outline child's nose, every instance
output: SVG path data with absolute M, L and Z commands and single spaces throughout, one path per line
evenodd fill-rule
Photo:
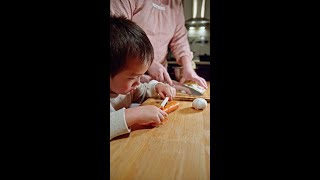
M 140 83 L 140 78 L 136 78 L 138 79 L 134 82 L 133 86 L 138 86 Z

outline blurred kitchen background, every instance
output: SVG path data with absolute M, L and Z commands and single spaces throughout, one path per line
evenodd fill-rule
M 188 39 L 190 46 L 192 52 L 194 56 L 192 61 L 194 68 L 198 75 L 204 78 L 209 81 L 210 79 L 210 63 L 211 59 L 210 52 L 210 0 L 183 0 L 184 11 L 185 17 L 186 22 L 185 23 L 188 33 Z M 172 54 L 169 51 L 168 60 L 168 70 L 170 75 L 173 79 L 180 80 L 181 72 L 181 68 L 176 62 Z

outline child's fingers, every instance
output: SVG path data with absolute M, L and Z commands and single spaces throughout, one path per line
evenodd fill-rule
M 166 96 L 168 96 L 170 101 L 173 100 L 173 96 L 171 90 L 169 94 L 168 92 L 168 95 Z
M 149 125 L 153 126 L 157 126 L 162 123 L 152 123 Z
M 168 94 L 171 94 L 167 96 L 171 99 L 169 100 L 173 100 L 174 96 L 175 98 L 176 92 L 175 88 L 171 87 L 169 87 L 169 91 L 170 93 Z
M 171 90 L 172 96 L 172 100 L 174 96 L 175 98 L 176 94 L 176 89 L 172 87 L 170 88 Z
M 163 100 L 166 96 L 162 93 L 164 92 L 159 91 L 161 92 L 158 92 L 158 93 Z
M 166 112 L 160 109 L 159 109 L 161 114 L 165 117 L 169 116 L 168 115 Z
M 164 89 L 161 93 L 160 91 L 159 94 L 164 100 L 165 97 L 169 97 L 169 100 L 172 100 L 172 94 L 170 90 L 170 88 L 166 88 L 168 89 Z
M 172 94 L 171 87 L 170 86 L 166 86 L 163 90 L 162 92 L 163 92 L 165 97 L 169 97 L 169 100 L 172 100 Z
M 158 116 L 160 120 L 158 123 L 160 123 L 165 119 L 164 115 L 163 115 L 160 113 L 158 113 Z

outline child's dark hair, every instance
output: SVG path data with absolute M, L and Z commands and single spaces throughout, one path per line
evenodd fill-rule
M 144 31 L 136 24 L 130 20 L 123 16 L 110 15 L 110 49 L 111 53 L 110 74 L 112 78 L 118 73 L 124 69 L 130 62 L 127 62 L 129 58 L 136 58 L 141 61 L 142 64 L 146 64 L 150 66 L 153 60 L 154 56 L 154 51 L 151 43 Z

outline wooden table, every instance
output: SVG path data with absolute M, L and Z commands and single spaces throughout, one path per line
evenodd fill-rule
M 179 109 L 169 114 L 168 120 L 158 127 L 141 126 L 133 127 L 131 133 L 117 137 L 110 142 L 110 174 L 111 180 L 126 180 L 130 179 L 137 180 L 189 180 L 203 180 L 210 179 L 210 102 L 205 110 L 196 110 L 192 108 L 192 101 L 179 101 L 180 105 Z M 163 100 L 150 98 L 143 104 L 161 103 Z M 204 96 L 210 96 L 210 83 L 207 82 L 209 87 Z

